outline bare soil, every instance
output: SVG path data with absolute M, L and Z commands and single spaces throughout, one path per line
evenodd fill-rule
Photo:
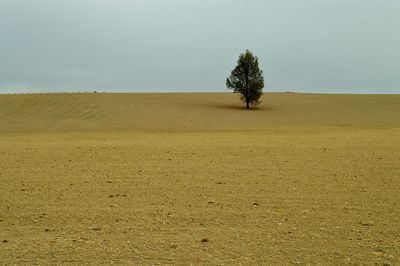
M 400 95 L 328 95 L 287 93 L 283 94 L 265 94 L 263 103 L 256 110 L 245 110 L 235 96 L 228 94 L 76 94 L 0 95 L 0 262 L 6 264 L 51 264 L 196 265 L 366 265 L 400 265 Z

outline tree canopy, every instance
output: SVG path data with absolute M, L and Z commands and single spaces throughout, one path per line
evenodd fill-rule
M 237 66 L 233 69 L 230 75 L 226 81 L 226 85 L 229 89 L 233 89 L 233 92 L 240 94 L 240 99 L 245 103 L 248 110 L 250 105 L 256 105 L 260 103 L 260 98 L 263 93 L 262 90 L 264 86 L 264 82 L 263 71 L 259 69 L 258 58 L 251 53 L 248 49 L 244 53 L 240 54 L 239 58 L 237 62 Z

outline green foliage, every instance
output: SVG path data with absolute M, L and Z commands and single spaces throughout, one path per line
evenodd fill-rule
M 258 62 L 258 58 L 252 54 L 248 49 L 245 53 L 240 54 L 237 65 L 230 75 L 226 81 L 226 85 L 229 89 L 233 89 L 233 92 L 240 94 L 241 100 L 246 103 L 247 110 L 249 107 L 249 105 L 256 105 L 260 103 L 260 98 L 263 93 L 262 91 L 264 84 L 263 71 L 259 67 Z

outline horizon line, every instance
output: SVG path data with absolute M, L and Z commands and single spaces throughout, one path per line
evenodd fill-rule
M 58 90 L 53 91 L 39 90 L 30 90 L 24 91 L 20 90 L 16 91 L 0 91 L 0 95 L 16 95 L 39 94 L 196 94 L 219 93 L 227 94 L 234 93 L 231 91 L 215 91 L 207 90 L 209 91 L 199 90 L 193 91 L 165 90 L 150 90 L 145 91 L 139 90 L 99 90 L 64 90 L 66 91 Z M 380 92 L 374 91 L 365 92 L 365 91 L 360 92 L 350 91 L 325 91 L 303 90 L 288 90 L 266 91 L 262 92 L 265 94 L 274 93 L 279 93 L 286 94 L 284 93 L 313 94 L 333 94 L 356 95 L 396 95 L 400 94 L 400 88 L 399 92 L 395 92 L 381 91 Z

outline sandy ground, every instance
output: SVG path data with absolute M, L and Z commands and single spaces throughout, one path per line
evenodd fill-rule
M 228 94 L 117 94 L 0 95 L 0 264 L 56 264 L 201 265 L 305 265 L 400 265 L 400 95 L 326 95 L 289 93 L 285 94 L 266 94 L 262 105 L 256 110 L 244 110 L 235 96 Z

